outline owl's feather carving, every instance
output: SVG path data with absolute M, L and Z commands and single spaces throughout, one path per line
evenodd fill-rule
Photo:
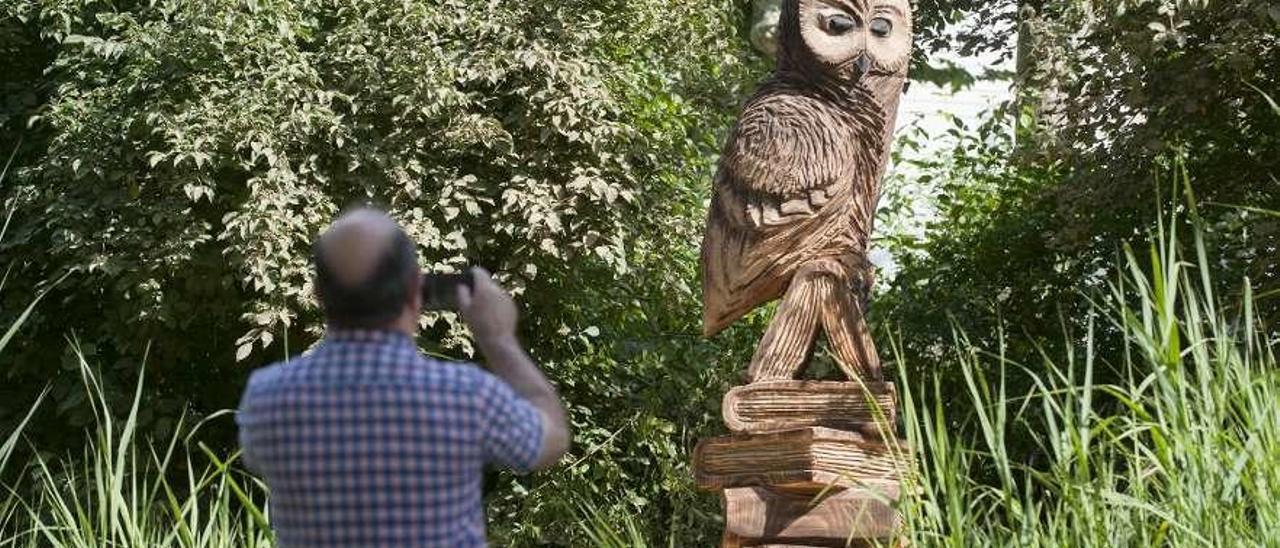
M 785 75 L 766 84 L 747 104 L 729 136 L 714 183 L 713 199 L 702 256 L 704 288 L 704 330 L 714 334 L 760 304 L 780 295 L 793 273 L 808 259 L 864 252 L 878 191 L 879 164 L 883 138 L 882 117 L 869 90 L 860 87 L 838 100 L 787 81 Z
M 851 375 L 863 370 L 879 376 L 879 365 L 854 293 L 866 294 L 871 273 L 866 254 L 896 113 L 910 55 L 910 7 L 906 0 L 784 0 L 779 25 L 778 69 L 746 103 L 726 142 L 715 179 L 702 254 L 705 334 L 717 333 L 762 303 L 787 294 L 752 363 L 750 377 L 760 379 L 790 376 L 803 367 L 819 322 L 832 338 L 839 363 Z
M 875 164 L 882 136 L 872 129 L 882 125 L 878 109 L 866 107 L 874 100 L 865 89 L 856 90 L 857 98 L 835 101 L 782 79 L 776 79 L 765 84 L 745 106 L 741 116 L 729 135 L 714 183 L 717 200 L 713 207 L 722 207 L 728 219 L 747 229 L 781 226 L 820 211 L 838 195 L 852 191 L 859 171 Z

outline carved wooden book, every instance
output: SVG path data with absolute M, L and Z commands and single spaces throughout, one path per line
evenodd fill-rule
M 722 401 L 722 410 L 726 426 L 734 432 L 760 432 L 816 426 L 873 432 L 879 429 L 892 433 L 896 426 L 896 403 L 893 383 L 818 382 L 814 381 L 764 381 L 732 388 Z
M 698 486 L 708 489 L 750 486 L 775 486 L 816 493 L 829 486 L 848 487 L 897 485 L 901 472 L 911 466 L 905 445 L 893 437 L 887 441 L 870 438 L 859 433 L 815 427 L 773 433 L 733 435 L 702 440 L 694 450 L 694 464 Z

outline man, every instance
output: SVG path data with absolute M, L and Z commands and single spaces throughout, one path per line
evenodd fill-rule
M 570 440 L 564 408 L 551 385 L 516 341 L 517 310 L 510 296 L 481 269 L 476 269 L 473 289 L 458 288 L 459 313 L 473 333 L 476 346 L 488 361 L 489 373 L 471 365 L 444 363 L 423 357 L 414 342 L 421 310 L 421 272 L 417 265 L 415 246 L 391 219 L 376 210 L 360 209 L 340 217 L 320 238 L 314 249 L 316 285 L 328 324 L 324 341 L 300 357 L 253 372 L 245 391 L 237 418 L 245 460 L 264 477 L 271 491 L 270 513 L 280 547 L 468 547 L 485 545 L 481 485 L 484 464 L 494 464 L 525 472 L 552 466 L 566 451 Z

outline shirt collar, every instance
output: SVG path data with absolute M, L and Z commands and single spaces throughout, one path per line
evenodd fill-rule
M 329 327 L 326 331 L 325 340 L 329 342 L 346 343 L 393 344 L 413 344 L 411 338 L 406 334 L 398 330 L 347 328 Z

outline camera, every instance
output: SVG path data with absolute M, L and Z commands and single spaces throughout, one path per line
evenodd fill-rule
M 468 268 L 459 273 L 450 274 L 440 273 L 427 273 L 423 275 L 421 288 L 423 309 L 437 311 L 454 311 L 458 310 L 457 293 L 457 287 L 463 286 L 470 290 L 474 288 L 474 279 L 472 269 Z

